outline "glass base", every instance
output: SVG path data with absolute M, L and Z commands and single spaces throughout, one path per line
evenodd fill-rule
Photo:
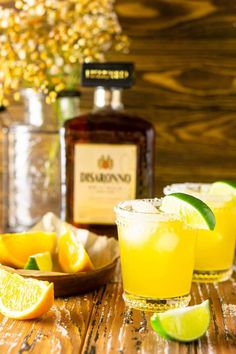
M 123 294 L 123 298 L 127 306 L 144 311 L 161 312 L 167 311 L 168 310 L 182 307 L 186 307 L 189 304 L 191 297 L 189 294 L 177 297 L 169 298 L 165 299 L 161 299 L 147 298 L 131 294 L 125 291 Z
M 232 269 L 231 268 L 226 270 L 212 271 L 206 271 L 194 270 L 193 274 L 193 278 L 192 281 L 195 282 L 207 283 L 216 282 L 220 282 L 228 280 L 231 276 L 232 272 Z

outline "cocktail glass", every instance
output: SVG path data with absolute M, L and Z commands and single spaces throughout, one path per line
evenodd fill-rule
M 164 187 L 164 194 L 168 194 L 178 192 L 182 192 L 190 194 L 202 200 L 210 206 L 214 213 L 216 218 L 216 226 L 214 231 L 206 230 L 199 230 L 197 236 L 196 251 L 193 277 L 193 281 L 202 282 L 218 282 L 228 280 L 232 273 L 232 267 L 234 258 L 236 234 L 236 226 L 235 222 L 236 218 L 236 201 L 231 195 L 213 195 L 209 193 L 211 184 L 195 183 L 178 183 Z
M 157 311 L 164 311 L 173 308 L 187 306 L 190 300 L 190 292 L 194 261 L 196 234 L 196 230 L 185 224 L 179 215 L 175 214 L 169 214 L 160 210 L 162 199 L 157 199 L 142 200 L 141 202 L 150 202 L 156 209 L 156 212 L 138 211 L 134 207 L 134 203 L 140 202 L 139 200 L 121 202 L 115 208 L 119 242 L 122 274 L 124 292 L 123 297 L 128 306 L 142 310 Z

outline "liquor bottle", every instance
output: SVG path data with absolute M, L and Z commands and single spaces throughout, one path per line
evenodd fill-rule
M 134 67 L 132 63 L 87 63 L 82 66 L 81 85 L 96 87 L 94 98 L 94 109 L 88 113 L 66 121 L 62 133 L 62 139 L 64 147 L 64 155 L 66 162 L 66 221 L 78 227 L 83 227 L 95 232 L 111 235 L 116 234 L 114 207 L 119 201 L 137 198 L 148 198 L 153 196 L 154 182 L 154 142 L 155 132 L 151 123 L 143 119 L 127 114 L 121 100 L 121 94 L 122 88 L 128 88 L 132 86 Z

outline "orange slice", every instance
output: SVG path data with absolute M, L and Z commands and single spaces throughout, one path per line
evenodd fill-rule
M 0 235 L 0 263 L 17 268 L 23 268 L 27 261 L 29 257 L 34 254 L 43 252 L 47 252 L 53 253 L 55 249 L 56 243 L 56 233 L 49 233 L 41 231 L 31 231 L 33 232 L 28 232 L 8 234 L 4 234 Z
M 10 318 L 19 319 L 31 319 L 39 317 L 45 313 L 50 309 L 54 302 L 54 288 L 53 284 L 46 281 L 41 281 L 34 279 L 29 278 L 27 279 L 19 275 L 14 273 L 10 273 L 0 268 L 0 312 L 4 315 Z
M 94 269 L 94 267 L 90 258 L 81 241 L 79 241 L 73 233 L 65 226 L 65 232 L 61 235 L 59 239 L 58 250 L 58 257 L 59 263 L 63 271 L 67 273 L 75 273 L 84 271 L 88 271 Z

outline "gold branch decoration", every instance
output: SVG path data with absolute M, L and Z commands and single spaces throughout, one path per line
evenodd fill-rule
M 122 32 L 114 6 L 114 0 L 15 0 L 13 8 L 4 8 L 0 6 L 0 105 L 7 105 L 9 94 L 13 93 L 15 98 L 18 99 L 20 87 L 30 87 L 45 94 L 47 102 L 53 102 L 60 91 L 67 89 L 74 89 L 79 87 L 80 67 L 81 63 L 93 61 L 104 61 L 106 53 L 111 49 L 121 52 L 128 52 L 129 40 Z

